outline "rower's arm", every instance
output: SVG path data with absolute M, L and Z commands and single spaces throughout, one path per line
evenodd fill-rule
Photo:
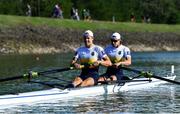
M 128 66 L 131 65 L 131 57 L 130 50 L 127 46 L 125 49 L 125 60 L 124 61 L 120 61 L 117 66 L 122 65 Z
M 75 67 L 77 69 L 83 69 L 81 68 L 85 67 L 77 62 L 77 58 L 74 57 L 71 63 L 71 66 Z
M 127 59 L 125 61 L 119 62 L 119 65 L 124 65 L 128 66 L 131 65 L 131 57 L 127 57 Z
M 77 60 L 74 56 L 71 62 L 72 65 L 76 63 L 77 61 Z
M 103 58 L 104 59 L 99 61 L 99 65 L 106 66 L 107 67 L 112 65 L 112 64 L 108 56 L 106 56 Z

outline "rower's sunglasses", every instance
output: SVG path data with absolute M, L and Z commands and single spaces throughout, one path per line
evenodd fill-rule
M 91 37 L 89 36 L 83 36 L 84 39 L 89 39 Z
M 111 39 L 112 42 L 118 42 L 120 40 L 115 40 Z

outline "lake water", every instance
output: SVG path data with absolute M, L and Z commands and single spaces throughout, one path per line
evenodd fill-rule
M 54 100 L 44 103 L 31 104 L 27 105 L 17 106 L 9 108 L 0 109 L 0 113 L 85 113 L 146 113 L 180 113 L 180 85 L 170 84 L 164 84 L 156 87 L 145 89 L 133 91 L 123 92 L 115 94 L 107 95 L 102 95 L 94 97 L 74 98 L 66 100 Z M 4 78 L 10 76 L 15 76 L 23 74 L 28 72 L 32 70 L 37 71 L 41 71 L 49 69 L 67 67 L 69 64 L 73 54 L 62 53 L 64 54 L 57 54 L 35 55 L 0 55 L 0 78 Z M 175 73 L 177 76 L 176 81 L 180 81 L 180 52 L 137 52 L 132 54 L 132 58 L 133 60 L 131 68 L 142 70 L 150 71 L 154 73 L 159 76 L 164 76 L 170 73 L 171 64 L 175 66 Z M 25 79 L 21 80 L 11 81 L 5 82 L 0 84 L 0 94 L 16 93 L 21 92 L 32 91 L 46 89 L 49 87 L 43 85 L 31 83 L 27 83 Z M 80 72 L 75 70 L 51 75 L 49 76 L 56 76 L 67 80 L 71 80 Z M 50 79 L 42 76 L 34 79 L 36 80 L 46 82 L 56 82 L 63 83 L 56 80 Z M 125 72 L 126 75 L 131 76 L 136 74 Z M 103 73 L 106 69 L 101 68 L 99 73 Z

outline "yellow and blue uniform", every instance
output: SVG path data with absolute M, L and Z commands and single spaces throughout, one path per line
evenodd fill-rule
M 127 47 L 123 45 L 121 45 L 118 47 L 117 48 L 112 46 L 113 45 L 109 45 L 105 48 L 105 52 L 110 59 L 112 63 L 112 64 L 125 61 L 128 57 L 131 57 L 130 49 Z M 107 69 L 106 76 L 108 78 L 110 78 L 111 75 L 116 75 L 117 79 L 120 80 L 123 78 L 123 73 L 122 69 L 112 67 L 108 67 Z
M 75 60 L 79 60 L 82 66 L 83 64 L 85 67 L 83 68 L 81 73 L 80 76 L 81 79 L 84 80 L 90 77 L 92 77 L 93 78 L 96 83 L 99 77 L 98 71 L 99 67 L 97 66 L 98 67 L 89 68 L 91 67 L 86 67 L 86 66 L 90 66 L 95 62 L 98 60 L 102 60 L 105 56 L 107 56 L 103 48 L 99 46 L 95 45 L 91 46 L 93 47 L 88 48 L 84 46 L 81 47 L 77 49 L 74 57 Z

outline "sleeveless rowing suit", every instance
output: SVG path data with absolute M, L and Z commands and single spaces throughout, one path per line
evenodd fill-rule
M 109 45 L 105 48 L 105 52 L 110 59 L 112 63 L 113 64 L 119 62 L 124 61 L 129 57 L 131 57 L 130 50 L 129 48 L 123 45 L 121 45 L 118 47 L 117 48 L 112 46 L 113 45 Z M 116 68 L 110 66 L 110 67 L 107 68 L 106 77 L 109 78 L 110 78 L 111 75 L 116 75 L 117 79 L 120 80 L 123 78 L 123 73 L 122 69 Z
M 102 60 L 105 56 L 107 56 L 103 48 L 99 46 L 95 45 L 91 46 L 93 47 L 88 48 L 84 46 L 81 47 L 77 49 L 74 58 L 75 56 L 75 60 L 79 60 L 81 64 L 81 65 L 88 66 L 92 65 L 92 64 L 98 60 Z M 99 67 L 90 68 L 86 67 L 84 68 L 83 68 L 81 73 L 80 76 L 81 79 L 84 80 L 90 77 L 92 77 L 94 80 L 96 84 L 99 77 L 98 71 Z

